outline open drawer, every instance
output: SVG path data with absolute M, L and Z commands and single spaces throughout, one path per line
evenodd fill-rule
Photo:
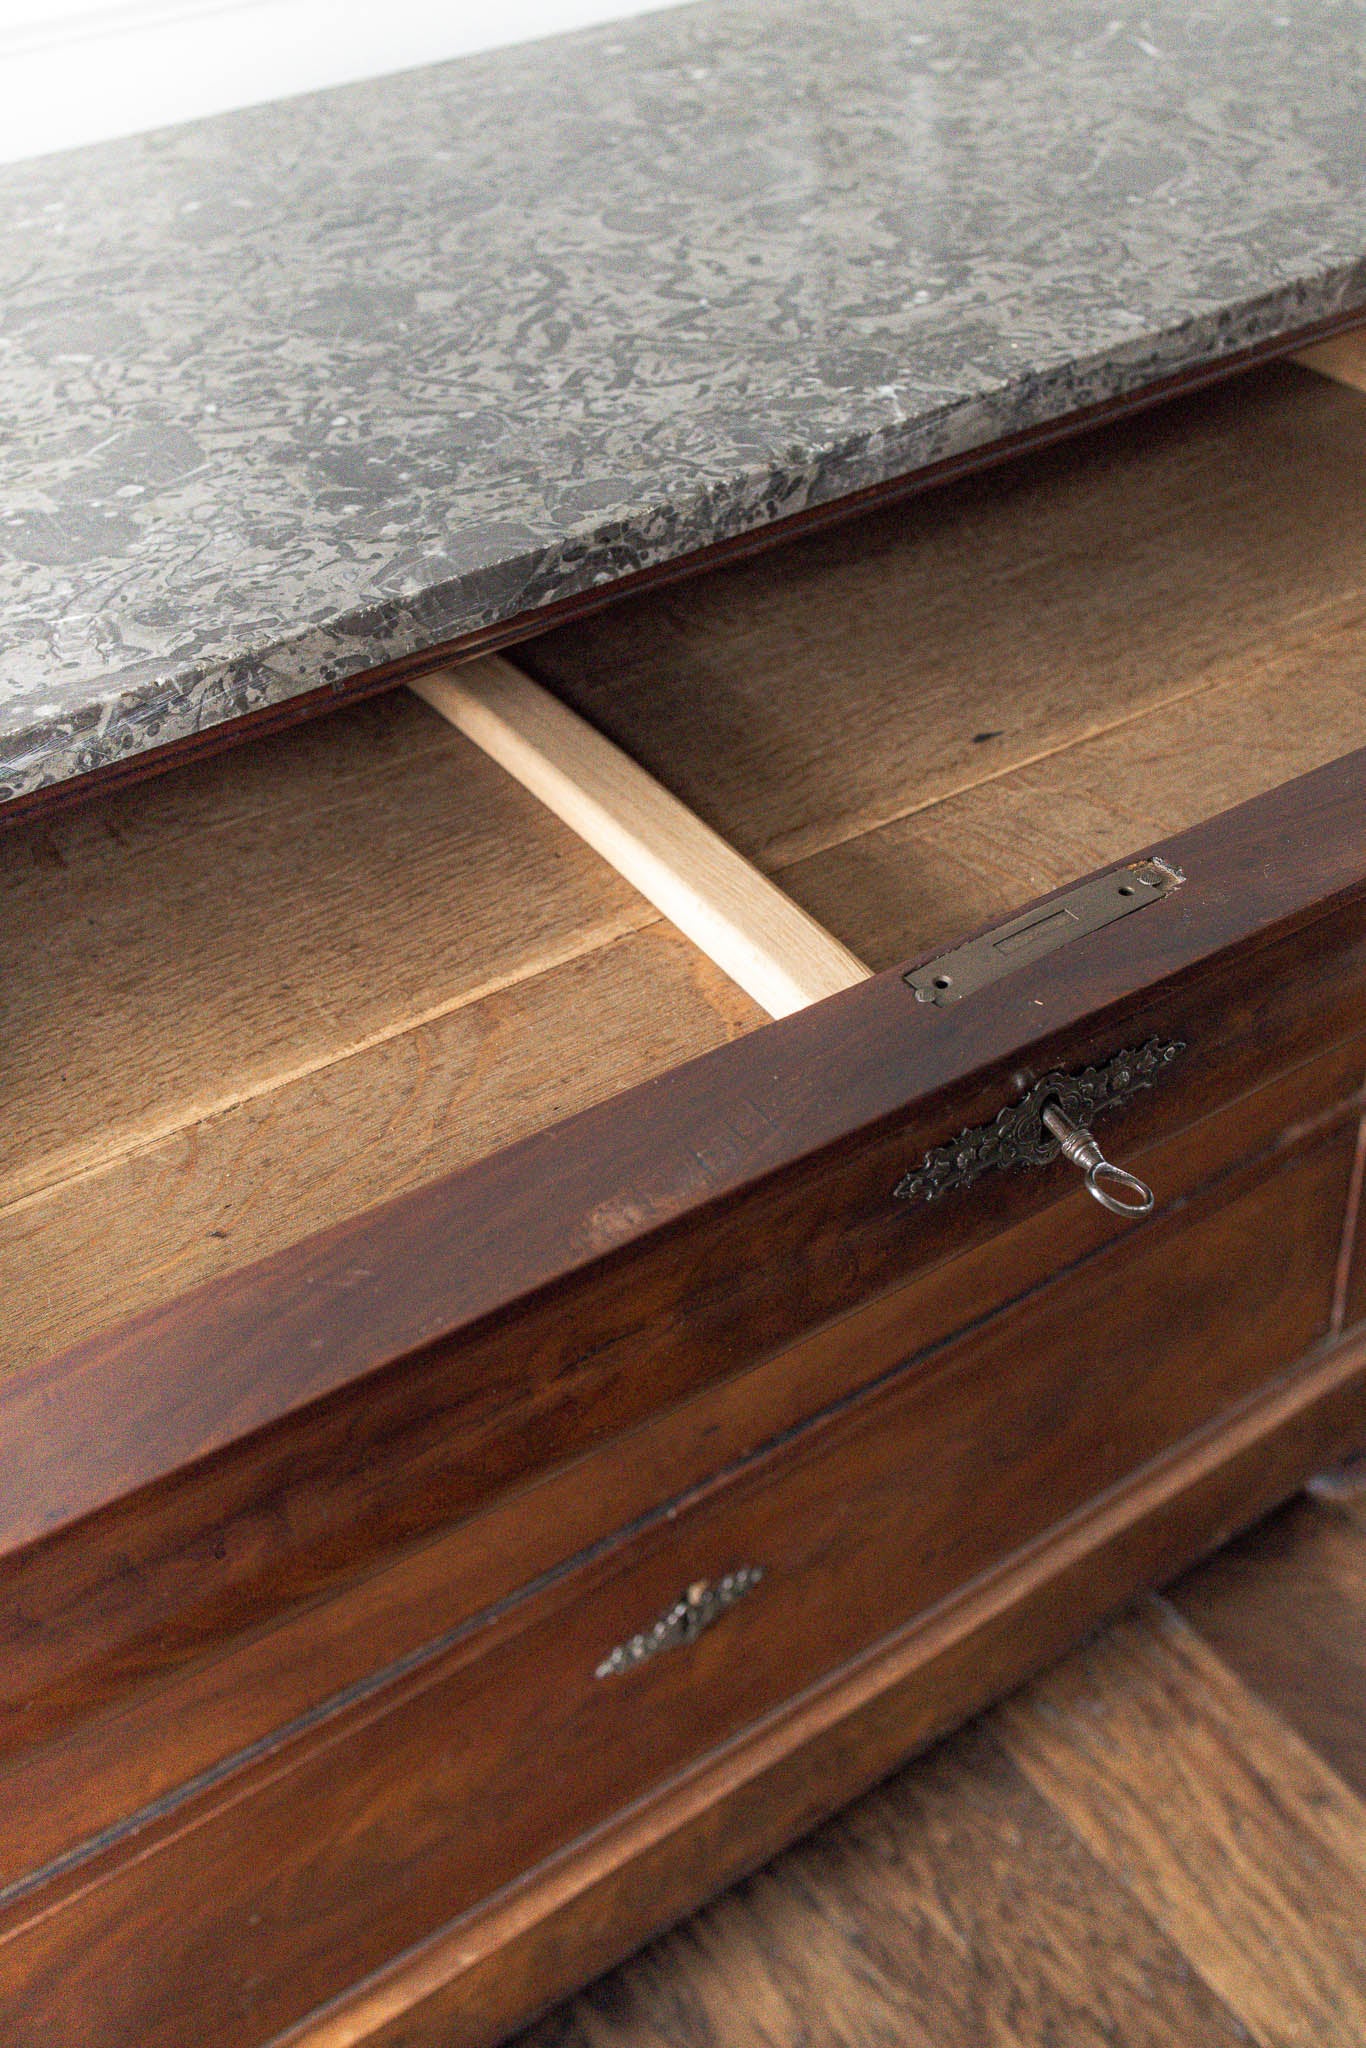
M 1366 396 L 1281 366 L 569 626 L 424 689 L 517 766 L 516 726 L 567 817 L 653 845 L 680 928 L 429 704 L 400 694 L 5 836 L 8 1135 L 0 1244 L 8 1314 L 0 1409 L 4 1457 L 0 2007 L 33 2046 L 486 2041 L 739 1870 L 1366 1433 L 1365 1283 L 1354 1239 L 1366 1046 L 1366 628 Z M 1116 1216 L 1092 1199 L 1043 1112 L 1064 1110 L 1154 1194 L 1151 1214 Z M 754 866 L 734 868 L 600 761 L 604 735 Z M 710 933 L 749 993 L 682 929 Z

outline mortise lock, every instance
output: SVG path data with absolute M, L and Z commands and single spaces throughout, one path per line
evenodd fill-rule
M 991 1123 L 966 1129 L 955 1138 L 928 1151 L 920 1167 L 906 1174 L 893 1191 L 896 1199 L 934 1201 L 955 1190 L 967 1189 L 990 1170 L 1045 1165 L 1061 1154 L 1082 1170 L 1091 1196 L 1112 1213 L 1133 1218 L 1149 1214 L 1155 1205 L 1154 1193 L 1142 1181 L 1106 1158 L 1089 1127 L 1094 1117 L 1118 1106 L 1142 1089 L 1150 1087 L 1185 1050 L 1183 1042 L 1153 1039 L 1140 1048 L 1119 1052 L 1103 1064 L 1073 1072 L 1051 1072 L 1029 1086 L 1020 1100 L 1003 1108 Z
M 1021 966 L 1033 963 L 1072 941 L 1167 898 L 1185 883 L 1183 873 L 1156 855 L 1092 878 L 904 975 L 918 1002 L 943 1007 L 963 1001 Z

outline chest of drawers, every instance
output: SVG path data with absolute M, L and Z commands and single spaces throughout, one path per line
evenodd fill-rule
M 1366 1057 L 1366 399 L 1349 385 L 1280 363 L 622 602 L 467 669 L 66 810 L 19 820 L 3 840 L 11 1092 L 24 1108 L 6 1160 L 0 1247 L 5 1293 L 0 1999 L 24 2048 L 329 2048 L 491 2043 L 1279 1498 L 1366 1424 L 1366 1263 L 1355 1239 Z M 779 1019 L 437 710 L 526 727 L 542 691 L 563 814 L 644 843 L 733 967 L 749 936 Z M 1110 1214 L 1039 1118 L 1052 1101 L 1154 1194 L 1150 1213 Z M 645 792 L 598 800 L 604 738 L 753 865 L 739 881 Z

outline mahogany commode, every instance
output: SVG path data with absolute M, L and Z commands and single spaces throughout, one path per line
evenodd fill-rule
M 775 1021 L 493 762 L 406 691 L 67 809 L 20 818 L 0 842 L 13 938 L 6 973 L 20 1118 L 0 1221 L 12 1367 L 0 1380 L 4 1484 L 0 2011 L 23 2048 L 490 2043 L 717 1888 L 1363 1439 L 1366 1269 L 1356 1235 L 1366 1073 L 1366 559 L 1346 494 L 1366 475 L 1366 396 L 1299 366 L 1276 365 L 612 608 L 518 647 L 517 668 L 644 768 L 759 870 L 754 893 L 669 814 L 674 877 L 762 944 L 771 884 L 804 913 L 772 947 L 807 946 L 838 990 Z M 1109 1215 L 1038 1130 L 1052 1096 L 1156 1197 L 1150 1217 Z M 1090 871 L 1153 897 L 1122 917 L 1078 906 Z M 570 718 L 569 813 L 602 767 Z M 945 959 L 978 928 L 995 935 L 947 1002 Z M 497 671 L 430 683 L 449 707 Z M 1363 359 L 1350 336 L 1330 358 L 1340 381 Z

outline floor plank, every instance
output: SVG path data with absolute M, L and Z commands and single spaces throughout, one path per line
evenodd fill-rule
M 1237 2043 L 1245 2038 L 1237 2022 L 1173 1946 L 1024 1780 L 987 1729 L 978 1726 L 945 1744 L 522 2038 L 520 2048 L 819 2048 L 1164 2048 Z
M 1366 2041 L 1366 1805 L 1237 1678 L 1168 1606 L 1154 1601 L 1000 1708 L 996 1724 L 1007 1750 L 1026 1776 L 1193 1963 L 1264 2048 L 1361 2048 Z
M 1228 1547 L 1177 1584 L 1168 1595 L 1172 1604 L 1232 1671 L 1308 1742 L 1356 1792 L 1366 1798 L 1366 1529 L 1343 1510 L 1302 1498 Z

